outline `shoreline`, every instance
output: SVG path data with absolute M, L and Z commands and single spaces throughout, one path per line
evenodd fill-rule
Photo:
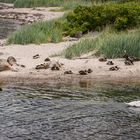
M 3 83 L 11 83 L 13 82 L 18 83 L 22 83 L 26 82 L 31 83 L 33 82 L 38 83 L 50 81 L 67 82 L 71 82 L 76 83 L 81 81 L 90 82 L 102 82 L 135 83 L 140 83 L 140 61 L 136 62 L 134 62 L 134 65 L 126 66 L 124 63 L 124 59 L 108 59 L 108 61 L 113 61 L 114 65 L 109 65 L 105 64 L 108 62 L 100 62 L 98 59 L 100 58 L 80 59 L 71 59 L 71 60 L 60 57 L 50 57 L 51 56 L 60 53 L 72 43 L 75 43 L 75 41 L 73 42 L 63 42 L 55 44 L 56 43 L 52 43 L 37 45 L 33 44 L 27 45 L 14 45 L 4 46 L 0 47 L 0 51 L 2 54 L 0 55 L 0 59 L 5 59 L 5 60 L 10 56 L 12 56 L 16 58 L 18 64 L 25 65 L 25 68 L 21 68 L 17 67 L 19 71 L 15 72 L 11 71 L 12 70 L 0 72 L 0 78 Z M 54 70 L 54 71 L 49 68 L 47 69 L 38 69 L 40 70 L 35 69 L 36 66 L 41 64 L 48 63 L 43 60 L 48 57 L 50 58 L 52 62 L 58 62 L 64 64 L 60 69 L 61 70 Z M 79 72 L 81 70 L 86 70 L 90 68 L 93 72 L 86 75 L 80 75 Z M 118 66 L 120 69 L 116 71 L 109 71 L 109 68 L 113 66 Z M 64 74 L 64 72 L 70 70 L 74 73 L 72 74 Z M 37 54 L 39 54 L 39 58 L 37 59 L 33 59 L 33 56 Z
M 69 83 L 73 84 L 82 83 L 103 83 L 128 84 L 140 84 L 140 76 L 136 75 L 137 76 L 127 76 L 109 75 L 77 75 L 79 74 L 66 75 L 61 72 L 55 73 L 47 73 L 49 74 L 43 73 L 38 73 L 36 72 L 31 74 L 29 73 L 22 73 L 18 72 L 9 74 L 5 74 L 8 72 L 3 72 L 5 73 L 0 73 L 0 79 L 1 83 L 6 84 L 14 84 L 23 83 L 28 84 L 51 83 L 65 83 L 65 84 Z

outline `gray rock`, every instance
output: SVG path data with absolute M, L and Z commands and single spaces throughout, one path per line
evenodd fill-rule
M 9 65 L 13 66 L 13 65 L 17 64 L 17 60 L 12 56 L 11 56 L 7 58 L 7 63 L 8 61 Z

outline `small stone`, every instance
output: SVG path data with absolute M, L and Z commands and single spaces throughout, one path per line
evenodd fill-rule
M 82 31 L 79 31 L 75 33 L 75 38 L 79 38 L 78 39 L 82 37 Z

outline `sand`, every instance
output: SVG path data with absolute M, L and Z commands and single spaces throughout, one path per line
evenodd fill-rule
M 16 58 L 18 63 L 26 66 L 27 67 L 23 68 L 18 67 L 18 72 L 10 71 L 8 71 L 0 72 L 0 78 L 4 81 L 27 81 L 34 82 L 33 79 L 36 81 L 42 80 L 45 81 L 51 80 L 66 81 L 95 81 L 107 81 L 132 82 L 136 82 L 140 83 L 140 62 L 134 62 L 134 65 L 129 66 L 125 66 L 123 57 L 122 59 L 117 59 L 111 60 L 115 63 L 113 64 L 116 65 L 121 68 L 117 71 L 109 71 L 110 66 L 105 64 L 107 63 L 105 62 L 99 62 L 98 58 L 82 59 L 78 59 L 69 60 L 62 57 L 50 57 L 50 56 L 60 53 L 67 47 L 71 44 L 76 42 L 62 42 L 60 43 L 54 44 L 56 43 L 52 43 L 37 45 L 33 44 L 29 45 L 17 45 L 1 46 L 0 48 L 0 52 L 2 52 L 0 56 L 0 59 L 6 59 L 9 57 L 7 56 L 12 56 Z M 64 66 L 58 71 L 53 71 L 49 69 L 43 70 L 37 70 L 35 69 L 36 65 L 40 65 L 38 64 L 44 63 L 45 58 L 49 56 L 52 62 L 53 61 L 57 61 L 64 64 Z M 93 72 L 87 75 L 79 75 L 79 71 L 82 70 L 88 69 L 89 68 L 93 70 Z M 63 73 L 67 70 L 72 70 L 73 74 L 71 75 L 67 75 Z M 37 54 L 41 55 L 39 56 L 41 57 L 37 59 L 33 59 L 33 56 Z

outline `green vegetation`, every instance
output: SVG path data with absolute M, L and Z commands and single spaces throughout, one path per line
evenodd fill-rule
M 44 22 L 44 21 L 36 23 L 32 23 L 34 24 L 24 26 L 19 29 L 10 36 L 9 37 L 7 41 L 10 44 L 25 44 L 34 43 L 38 44 L 42 43 L 55 42 L 53 43 L 60 42 L 62 40 L 63 32 L 63 28 L 65 27 L 64 22 L 66 21 L 62 18 L 58 19 L 57 19 L 49 21 Z
M 53 7 L 57 6 L 62 7 L 65 9 L 73 9 L 80 5 L 91 5 L 91 0 L 0 0 L 0 2 L 13 3 L 14 3 L 14 7 L 21 8 L 28 7 L 26 8 L 39 7 Z
M 139 40 L 140 35 L 140 31 L 138 31 L 130 34 L 121 32 L 122 33 L 113 33 L 105 32 L 96 37 L 97 38 L 91 39 L 85 39 L 80 41 L 80 42 L 73 45 L 66 49 L 63 54 L 65 57 L 70 59 L 71 58 L 76 57 L 89 52 L 92 51 L 96 50 L 95 52 L 98 54 L 106 56 L 108 58 L 119 58 L 123 56 L 125 51 L 131 56 L 139 57 L 140 59 L 140 38 Z
M 7 3 L 14 3 L 16 1 L 14 0 L 0 0 L 0 2 Z
M 83 39 L 79 42 L 67 48 L 62 54 L 67 58 L 71 58 L 76 57 L 89 52 L 94 51 L 96 55 L 103 55 L 109 58 L 117 58 L 122 57 L 125 51 L 131 56 L 140 57 L 140 31 L 136 31 L 129 34 L 128 32 L 119 32 L 123 30 L 135 29 L 140 27 L 140 4 L 137 2 L 125 2 L 124 4 L 122 0 L 115 2 L 104 3 L 94 4 L 92 6 L 78 6 L 79 5 L 84 5 L 91 2 L 83 0 L 68 0 L 66 3 L 66 0 L 25 0 L 16 0 L 14 4 L 17 7 L 25 7 L 48 6 L 61 6 L 65 9 L 71 9 L 76 8 L 74 10 L 67 15 L 61 18 L 49 21 L 44 21 L 24 26 L 16 31 L 10 36 L 8 38 L 7 42 L 11 44 L 11 43 L 16 44 L 23 44 L 36 43 L 36 44 L 52 42 L 58 42 L 62 41 L 62 36 L 69 35 L 73 36 L 79 31 L 83 31 L 81 32 L 86 33 L 89 31 L 93 31 L 97 30 L 99 31 L 103 30 L 107 26 L 114 30 L 110 32 L 105 32 L 100 33 L 96 38 L 90 39 L 89 38 Z M 94 0 L 92 2 L 94 3 Z M 75 8 L 77 6 L 79 7 Z M 134 1 L 136 0 L 131 0 Z
M 67 18 L 69 26 L 68 27 L 68 34 L 71 34 L 69 35 L 74 36 L 77 31 L 81 31 L 84 33 L 86 33 L 88 31 L 101 30 L 107 25 L 109 25 L 116 29 L 120 31 L 121 30 L 129 29 L 135 27 L 139 27 L 140 25 L 140 4 L 139 4 L 135 2 L 129 3 L 129 2 L 127 3 L 120 4 L 112 3 L 104 4 L 94 5 L 90 7 L 84 6 L 80 6 L 78 7 L 73 11 L 68 14 Z

